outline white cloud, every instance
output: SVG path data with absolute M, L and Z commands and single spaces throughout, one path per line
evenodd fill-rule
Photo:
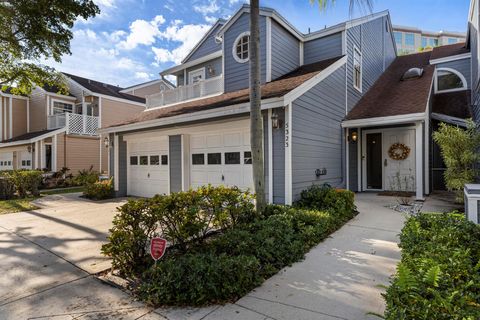
M 165 4 L 164 7 L 166 9 L 170 11 L 170 12 L 174 12 L 174 10 L 172 6 L 168 4 Z
M 150 45 L 154 43 L 156 38 L 160 33 L 159 26 L 163 24 L 165 21 L 164 17 L 158 14 L 152 21 L 136 20 L 130 24 L 130 33 L 125 40 L 120 42 L 118 45 L 119 48 L 129 50 L 136 48 L 139 45 Z
M 234 5 L 242 1 L 243 0 L 229 0 L 229 4 L 232 5 Z
M 217 20 L 217 18 L 215 17 L 210 16 L 206 16 L 204 17 L 206 22 L 210 24 L 214 24 Z
M 204 15 L 211 14 L 216 12 L 219 11 L 220 7 L 217 5 L 216 0 L 209 0 L 207 4 L 201 5 L 195 5 L 193 8 L 195 12 L 201 13 Z
M 135 76 L 134 74 L 135 79 L 137 79 L 141 81 L 146 81 L 150 80 L 152 75 L 146 72 L 135 72 Z

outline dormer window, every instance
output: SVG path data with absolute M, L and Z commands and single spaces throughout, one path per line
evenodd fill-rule
M 359 91 L 362 92 L 362 55 L 359 49 L 355 46 L 354 48 L 353 61 L 353 87 Z
M 447 68 L 440 68 L 436 70 L 435 92 L 446 92 L 463 90 L 467 90 L 467 83 L 465 77 L 459 72 L 453 69 Z
M 242 63 L 249 61 L 249 47 L 250 33 L 248 32 L 244 32 L 239 35 L 236 39 L 233 45 L 232 52 L 234 58 L 237 62 Z
M 73 111 L 73 105 L 74 104 L 61 101 L 55 101 L 54 99 L 51 114 L 53 115 L 67 113 L 72 113 Z
M 408 69 L 403 75 L 402 78 L 403 81 L 413 79 L 420 78 L 423 74 L 424 71 L 423 68 L 419 68 L 416 67 Z

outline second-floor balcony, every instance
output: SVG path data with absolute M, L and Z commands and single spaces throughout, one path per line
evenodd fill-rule
M 61 128 L 65 127 L 67 134 L 72 134 L 93 136 L 97 135 L 97 130 L 99 127 L 99 117 L 65 112 L 66 113 L 60 113 L 53 115 L 49 115 L 47 118 L 47 126 L 48 130 L 53 129 Z
M 186 101 L 215 95 L 223 92 L 223 76 L 218 76 L 191 84 L 177 87 L 178 88 L 163 91 L 146 97 L 147 109 L 151 108 L 160 107 L 171 105 Z

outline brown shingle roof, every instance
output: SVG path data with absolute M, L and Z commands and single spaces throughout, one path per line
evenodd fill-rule
M 466 90 L 462 91 L 458 91 L 445 93 L 436 94 L 433 96 L 432 107 L 432 112 L 446 115 L 458 118 L 464 119 L 471 118 L 472 116 L 470 105 L 470 100 L 471 94 L 470 90 Z
M 0 143 L 3 143 L 16 142 L 24 140 L 28 140 L 41 136 L 50 132 L 52 132 L 57 130 L 59 129 L 51 129 L 49 130 L 45 130 L 27 133 L 10 139 L 5 140 Z M 29 141 L 25 141 L 26 144 Z
M 467 53 L 471 51 L 466 47 L 466 46 L 465 42 L 461 42 L 454 44 L 441 46 L 433 48 L 430 59 L 434 60 L 436 59 Z
M 429 61 L 431 52 L 423 52 L 421 53 L 413 54 L 397 57 L 388 68 L 348 114 L 345 120 L 351 120 L 399 115 L 424 112 L 426 109 L 428 99 L 430 92 L 434 70 L 434 66 L 429 65 Z M 409 69 L 414 67 L 423 68 L 424 70 L 422 77 L 401 81 L 402 75 Z
M 111 126 L 112 127 L 129 124 L 169 117 L 222 107 L 248 102 L 249 100 L 249 88 L 237 91 L 225 93 L 220 95 L 179 104 L 173 106 L 144 111 L 131 119 Z M 278 79 L 261 86 L 262 99 L 281 97 L 310 79 L 342 57 L 334 58 L 303 66 L 285 75 Z

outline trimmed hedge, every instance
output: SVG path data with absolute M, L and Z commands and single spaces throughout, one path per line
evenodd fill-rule
M 305 253 L 354 216 L 353 192 L 332 189 L 324 192 L 334 199 L 330 202 L 332 206 L 323 211 L 302 209 L 282 206 L 268 206 L 264 215 L 251 222 L 240 223 L 207 241 L 190 247 L 187 254 L 172 252 L 142 274 L 137 292 L 142 299 L 153 305 L 202 305 L 213 303 L 232 301 L 242 296 L 285 267 L 303 258 Z
M 83 193 L 86 198 L 94 200 L 103 200 L 112 198 L 114 196 L 113 177 L 109 179 L 95 182 L 96 183 L 87 183 Z
M 417 217 L 410 217 L 407 221 L 400 236 L 402 252 L 402 258 L 391 284 L 384 296 L 387 304 L 385 315 L 385 319 L 469 319 L 480 319 L 480 227 L 466 220 L 462 215 L 452 213 L 448 214 L 423 214 Z

